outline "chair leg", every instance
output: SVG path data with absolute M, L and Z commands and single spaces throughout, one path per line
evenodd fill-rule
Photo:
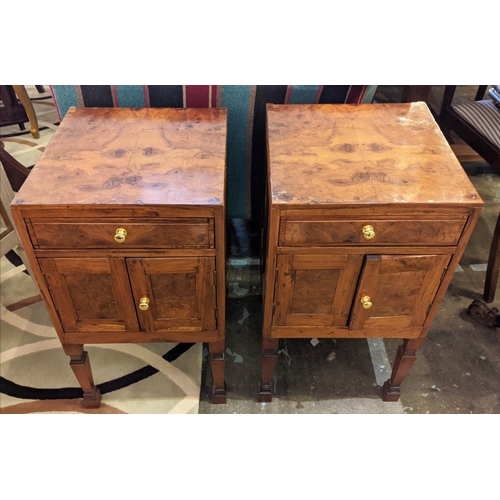
M 30 121 L 30 131 L 34 139 L 38 139 L 40 137 L 39 130 L 38 121 L 32 103 L 24 86 L 22 85 L 12 85 L 20 101 L 23 106 Z
M 478 89 L 475 97 L 475 101 L 482 100 L 486 91 L 488 86 L 486 85 L 481 85 L 477 87 L 479 88 Z
M 438 123 L 438 124 L 441 129 L 441 130 L 447 141 L 450 145 L 454 143 L 453 139 L 451 136 L 451 126 L 450 121 L 446 114 L 446 112 L 443 112 L 439 118 Z
M 487 303 L 490 303 L 494 300 L 498 279 L 500 264 L 500 214 L 499 216 L 496 225 L 490 249 L 488 264 L 486 274 L 484 293 L 484 298 Z

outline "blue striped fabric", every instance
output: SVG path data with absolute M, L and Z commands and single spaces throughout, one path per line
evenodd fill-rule
M 362 103 L 372 103 L 374 96 L 378 86 L 376 85 L 368 85 L 370 86 L 366 86 L 366 91 L 364 97 L 363 95 Z
M 53 85 L 52 88 L 56 102 L 61 118 L 63 119 L 69 108 L 73 106 L 78 107 L 78 102 L 75 87 L 74 85 Z
M 140 108 L 145 107 L 144 90 L 143 85 L 116 85 L 116 93 L 119 107 L 136 107 Z
M 289 104 L 313 104 L 319 89 L 319 85 L 293 85 L 291 91 Z
M 250 97 L 251 89 L 251 85 L 226 85 L 222 87 L 222 106 L 228 109 L 228 120 L 227 161 L 228 165 L 227 176 L 227 195 L 228 211 L 230 217 L 243 218 L 247 217 L 247 206 L 250 202 L 247 198 L 247 192 L 246 188 L 247 184 L 247 171 L 250 167 L 247 163 L 247 145 Z

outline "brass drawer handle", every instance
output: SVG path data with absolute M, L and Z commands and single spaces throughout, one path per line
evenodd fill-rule
M 364 309 L 369 309 L 372 307 L 372 303 L 370 297 L 368 296 L 364 296 L 361 298 L 361 302 L 362 304 Z
M 362 231 L 365 238 L 365 239 L 370 240 L 375 237 L 375 232 L 373 226 L 369 225 L 367 225 L 363 227 Z
M 116 231 L 116 233 L 114 236 L 114 240 L 118 243 L 124 243 L 127 235 L 127 231 L 126 230 L 122 228 L 118 228 Z
M 140 299 L 140 301 L 139 306 L 140 310 L 145 311 L 149 309 L 149 298 L 145 297 L 144 297 Z

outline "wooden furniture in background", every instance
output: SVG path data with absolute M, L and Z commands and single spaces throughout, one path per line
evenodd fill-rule
M 30 133 L 32 134 L 33 138 L 38 139 L 40 136 L 39 131 L 39 127 L 37 117 L 33 105 L 31 101 L 24 85 L 12 85 L 19 99 L 25 110 L 30 122 Z
M 19 162 L 11 155 L 4 149 L 4 143 L 0 141 L 0 161 L 2 162 L 5 172 L 7 178 L 11 189 L 16 192 L 20 189 L 23 184 L 31 171 L 27 168 Z
M 455 133 L 475 151 L 500 174 L 500 110 L 496 107 L 491 99 L 483 100 L 476 100 L 483 97 L 486 87 L 481 85 L 474 101 L 453 105 L 453 99 L 457 86 L 446 86 L 439 120 L 439 124 L 447 140 L 452 144 L 451 132 Z M 491 243 L 484 290 L 484 298 L 487 303 L 494 301 L 498 279 L 500 264 L 500 216 L 499 214 Z
M 382 388 L 385 401 L 399 400 L 401 384 L 415 360 L 415 353 L 422 345 L 477 220 L 483 203 L 447 144 L 424 102 L 405 104 L 325 105 L 267 105 L 268 159 L 268 220 L 263 331 L 262 376 L 259 401 L 272 401 L 271 382 L 280 338 L 400 338 L 405 340 L 397 353 L 391 377 Z
M 15 230 L 11 212 L 10 205 L 15 195 L 10 183 L 4 167 L 4 158 L 0 156 L 0 241 L 0 256 L 3 256 L 11 250 L 14 250 L 18 254 L 29 273 L 32 278 L 33 273 L 24 249 Z M 1 147 L 0 152 L 5 152 Z
M 12 204 L 14 218 L 57 332 L 75 374 L 84 391 L 83 404 L 88 407 L 99 406 L 101 396 L 93 380 L 84 343 L 133 342 L 208 342 L 214 383 L 213 403 L 226 402 L 224 379 L 225 283 L 225 174 L 227 113 L 222 109 L 189 109 L 71 108 Z
M 24 123 L 30 121 L 30 131 L 35 140 L 40 137 L 39 132 L 38 121 L 31 101 L 24 85 L 0 85 L 0 99 L 4 105 L 0 107 L 0 126 L 5 126 L 18 124 L 21 130 L 25 129 Z

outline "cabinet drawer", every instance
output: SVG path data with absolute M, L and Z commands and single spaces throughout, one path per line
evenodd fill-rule
M 321 246 L 344 245 L 447 245 L 456 245 L 466 222 L 466 218 L 459 219 L 437 220 L 387 220 L 375 219 L 353 220 L 294 220 L 282 219 L 280 230 L 280 246 Z
M 161 219 L 157 221 L 148 220 L 143 222 L 136 220 L 129 222 L 117 219 L 104 222 L 84 220 L 65 222 L 53 222 L 46 219 L 32 219 L 29 225 L 30 234 L 35 248 L 49 249 L 111 248 L 116 249 L 139 248 L 214 248 L 214 224 L 213 219 L 199 218 L 190 219 Z M 122 231 L 116 231 L 124 228 L 126 234 Z

